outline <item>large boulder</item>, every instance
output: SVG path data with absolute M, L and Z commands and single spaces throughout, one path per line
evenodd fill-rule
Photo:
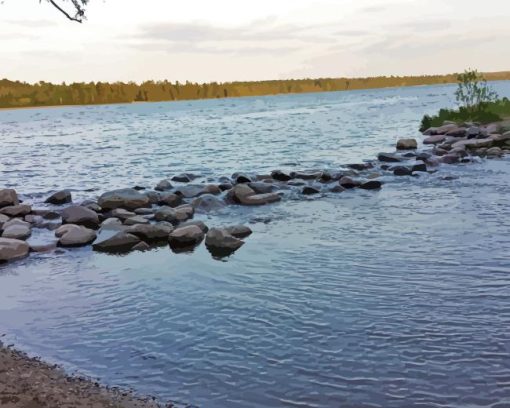
M 215 196 L 210 194 L 206 194 L 197 198 L 193 200 L 192 205 L 196 212 L 201 213 L 207 213 L 215 211 L 218 211 L 222 209 L 226 206 L 225 202 L 221 199 Z
M 19 204 L 19 202 L 17 194 L 15 190 L 13 189 L 0 189 L 0 208 L 7 206 L 14 206 Z
M 72 206 L 63 210 L 62 215 L 62 224 L 72 224 L 81 225 L 93 229 L 97 229 L 100 223 L 98 215 L 96 212 L 85 207 L 79 206 Z
M 7 206 L 0 209 L 0 213 L 11 217 L 22 217 L 29 214 L 32 210 L 31 206 L 29 205 L 23 204 L 20 204 L 12 206 Z
M 171 193 L 164 193 L 166 194 L 161 194 L 160 197 L 158 204 L 167 206 L 172 207 L 176 207 L 182 204 L 183 202 L 182 196 L 180 195 L 175 194 Z
M 93 248 L 95 251 L 117 253 L 122 253 L 131 251 L 135 246 L 141 242 L 140 238 L 133 234 L 121 231 L 114 235 L 104 240 L 97 242 L 93 244 Z
M 58 245 L 64 247 L 76 247 L 85 246 L 91 243 L 95 240 L 97 236 L 94 230 L 85 227 L 81 225 L 71 224 L 67 224 L 62 226 L 55 231 L 55 236 L 59 238 Z
M 112 210 L 118 208 L 123 208 L 128 210 L 132 210 L 143 207 L 147 207 L 149 205 L 150 201 L 148 196 L 139 192 L 134 189 L 121 189 L 104 193 L 100 197 L 98 201 L 99 206 L 106 210 Z
M 30 237 L 32 232 L 30 226 L 26 224 L 17 223 L 10 225 L 3 227 L 2 238 L 8 238 L 20 240 L 25 240 Z
M 231 235 L 226 231 L 221 229 L 213 228 L 207 234 L 205 242 L 207 248 L 212 255 L 219 258 L 225 257 L 230 255 L 242 246 L 244 242 L 237 238 Z
M 408 138 L 404 139 L 399 139 L 397 142 L 397 149 L 400 150 L 412 150 L 417 149 L 418 145 L 416 140 L 411 138 Z
M 209 227 L 202 221 L 198 220 L 190 220 L 192 221 L 187 221 L 183 223 L 179 224 L 179 228 L 181 228 L 194 225 L 199 227 L 205 234 L 209 231 Z
M 476 149 L 484 147 L 490 147 L 494 144 L 494 140 L 491 136 L 486 138 L 480 139 L 475 139 L 461 140 L 452 144 L 452 149 L 459 148 L 461 147 L 465 149 Z
M 125 229 L 127 233 L 134 235 L 146 242 L 155 242 L 168 241 L 169 235 L 175 229 L 172 227 L 167 225 L 157 224 L 152 224 L 146 225 L 142 224 L 138 224 Z
M 60 205 L 73 202 L 72 201 L 72 196 L 70 191 L 68 190 L 63 190 L 55 193 L 48 197 L 45 202 L 50 204 L 59 205 Z
M 201 228 L 195 225 L 190 225 L 182 228 L 178 228 L 172 232 L 169 236 L 169 243 L 172 249 L 180 250 L 181 249 L 191 249 L 200 244 L 204 238 L 204 233 Z
M 7 238 L 0 238 L 0 262 L 5 262 L 20 259 L 28 256 L 29 252 L 29 245 L 25 242 L 20 240 Z

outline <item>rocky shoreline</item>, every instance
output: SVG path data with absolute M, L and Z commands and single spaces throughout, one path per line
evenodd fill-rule
M 192 220 L 197 213 L 209 214 L 219 211 L 228 211 L 228 206 L 262 206 L 279 202 L 291 193 L 306 196 L 328 193 L 340 193 L 349 189 L 380 190 L 384 184 L 378 179 L 391 173 L 395 176 L 415 176 L 422 172 L 433 173 L 441 164 L 469 163 L 477 157 L 496 158 L 510 152 L 510 134 L 497 123 L 486 125 L 445 123 L 442 127 L 425 130 L 422 149 L 416 139 L 399 139 L 394 152 L 378 154 L 377 160 L 348 164 L 339 169 L 285 172 L 278 169 L 263 175 L 236 173 L 229 177 L 221 177 L 214 183 L 193 184 L 198 176 L 191 174 L 181 174 L 159 181 L 153 190 L 138 186 L 106 192 L 98 197 L 74 204 L 71 192 L 66 190 L 55 192 L 42 203 L 22 203 L 14 189 L 0 189 L 0 263 L 13 261 L 27 257 L 31 253 L 50 252 L 63 248 L 91 246 L 94 251 L 119 254 L 135 251 L 147 251 L 160 246 L 168 246 L 176 253 L 192 251 L 204 241 L 207 248 L 214 258 L 228 257 L 244 245 L 244 241 L 252 232 L 248 226 L 236 225 L 209 229 L 205 222 Z M 47 242 L 34 242 L 30 241 L 34 229 L 47 231 Z

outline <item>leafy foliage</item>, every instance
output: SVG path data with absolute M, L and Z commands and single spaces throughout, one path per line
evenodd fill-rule
M 486 79 L 476 70 L 466 70 L 465 72 L 457 76 L 458 83 L 458 87 L 455 93 L 456 99 L 460 106 L 465 108 L 468 112 L 472 112 L 474 114 L 485 109 L 488 103 L 496 101 L 498 97 L 497 93 L 492 88 L 488 86 Z

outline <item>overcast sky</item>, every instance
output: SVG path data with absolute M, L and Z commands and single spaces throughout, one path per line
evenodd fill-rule
M 80 24 L 69 22 L 45 1 L 33 0 L 5 0 L 0 6 L 0 77 L 29 81 L 140 81 L 148 79 L 190 80 L 199 82 L 295 78 L 450 73 L 471 67 L 486 71 L 510 70 L 510 0 L 205 0 L 90 0 L 87 22 Z

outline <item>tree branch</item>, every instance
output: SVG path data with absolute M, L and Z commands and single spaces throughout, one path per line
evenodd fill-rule
M 73 17 L 69 14 L 63 9 L 53 0 L 47 0 L 58 10 L 66 17 L 70 20 L 73 21 L 80 23 L 82 23 L 82 18 L 74 17 Z M 79 14 L 80 13 L 76 14 L 79 15 Z

